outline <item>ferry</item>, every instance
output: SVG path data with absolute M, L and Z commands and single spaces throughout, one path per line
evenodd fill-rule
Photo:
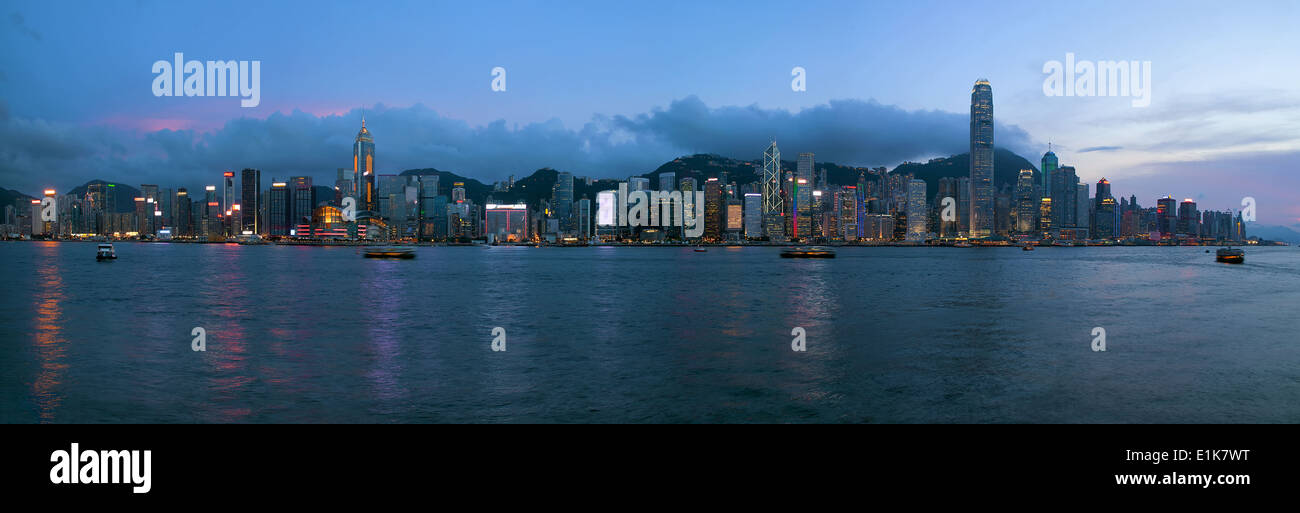
M 113 244 L 109 243 L 98 244 L 97 254 L 96 257 L 97 261 L 114 260 L 117 258 Z
M 415 258 L 415 254 L 412 248 L 406 248 L 391 247 L 387 248 L 369 248 L 364 251 L 364 258 L 410 259 Z
M 1034 251 L 1035 249 L 1033 245 L 1027 244 L 1022 246 L 1022 251 Z
M 971 243 L 965 242 L 961 242 L 954 244 L 954 247 L 963 248 L 968 248 L 973 247 Z
M 785 248 L 781 253 L 781 258 L 835 258 L 835 253 L 832 249 L 824 247 L 798 247 L 794 248 Z
M 1227 248 L 1221 248 L 1216 251 L 1216 261 L 1227 263 L 1235 263 L 1237 264 L 1244 263 L 1244 251 L 1241 249 L 1229 247 Z

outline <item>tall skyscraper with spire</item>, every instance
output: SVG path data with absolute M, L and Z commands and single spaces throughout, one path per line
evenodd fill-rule
M 784 208 L 782 195 L 781 170 L 781 161 L 780 152 L 774 140 L 773 140 L 763 154 L 762 211 L 764 234 L 772 240 L 783 238 L 784 234 L 784 222 L 782 215 Z
M 354 144 L 354 177 L 355 189 L 360 196 L 358 200 L 358 207 L 369 211 L 377 211 L 377 201 L 375 185 L 375 176 L 374 157 L 375 149 L 372 136 L 366 127 L 365 117 L 363 113 L 361 127 Z
M 993 180 L 994 160 L 994 121 L 992 89 L 988 80 L 980 78 L 974 85 L 971 95 L 970 128 L 970 186 L 971 190 L 970 213 L 970 236 L 975 238 L 992 236 L 994 228 L 995 192 Z

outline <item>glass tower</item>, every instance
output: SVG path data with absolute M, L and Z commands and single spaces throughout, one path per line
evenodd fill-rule
M 990 83 L 985 79 L 980 79 L 974 85 L 971 95 L 970 126 L 970 184 L 971 190 L 970 213 L 970 236 L 974 238 L 987 237 L 993 234 L 994 226 L 994 128 L 993 97 Z

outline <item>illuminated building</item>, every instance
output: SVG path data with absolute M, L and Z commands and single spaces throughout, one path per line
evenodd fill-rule
M 1018 175 L 1016 187 L 1015 210 L 1015 232 L 1026 235 L 1037 233 L 1040 202 L 1038 191 L 1038 186 L 1034 179 L 1032 169 L 1021 169 Z
M 905 239 L 911 242 L 924 242 L 927 234 L 926 181 L 918 179 L 913 179 L 908 182 L 908 198 L 906 211 L 908 223 Z
M 760 193 L 746 193 L 744 197 L 743 215 L 744 219 L 744 236 L 751 239 L 758 239 L 764 237 L 763 224 L 764 215 L 763 204 L 763 195 Z
M 723 216 L 721 192 L 721 184 L 717 178 L 711 178 L 705 181 L 704 230 L 704 239 L 712 241 L 721 241 L 721 237 L 723 222 Z
M 291 224 L 290 217 L 291 204 L 290 199 L 290 190 L 286 182 L 273 181 L 268 196 L 268 210 L 267 219 L 269 236 L 288 236 Z
M 980 79 L 975 84 L 971 92 L 970 129 L 970 236 L 974 238 L 990 237 L 993 233 L 995 227 L 994 182 L 994 118 L 993 97 L 990 83 L 985 79 Z
M 358 200 L 357 208 L 372 211 L 376 210 L 377 204 L 375 181 L 375 148 L 372 136 L 366 127 L 366 123 L 363 114 L 361 128 L 356 137 L 354 145 L 354 159 L 353 166 L 355 189 L 361 196 Z
M 528 224 L 527 205 L 523 203 L 511 204 L 494 204 L 488 203 L 485 209 L 485 224 L 486 234 L 491 235 L 498 242 L 520 242 L 528 240 Z
M 262 205 L 260 195 L 260 170 L 247 168 L 241 171 L 241 202 L 243 213 L 240 231 L 255 234 L 264 233 L 261 219 Z

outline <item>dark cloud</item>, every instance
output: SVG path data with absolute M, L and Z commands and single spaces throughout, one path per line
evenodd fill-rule
M 28 36 L 37 41 L 41 41 L 42 37 L 40 33 L 26 25 L 24 17 L 19 13 L 16 12 L 11 14 L 10 18 L 12 23 L 20 33 Z
M 1111 151 L 1116 151 L 1124 148 L 1121 146 L 1095 146 L 1093 147 L 1088 147 L 1078 150 L 1078 153 L 1098 152 Z
M 487 182 L 548 167 L 599 177 L 622 177 L 651 171 L 664 162 L 687 153 L 707 152 L 745 159 L 758 158 L 772 136 L 791 160 L 798 152 L 815 152 L 818 160 L 851 165 L 895 165 L 901 161 L 968 151 L 968 116 L 962 112 L 910 111 L 869 101 L 839 100 L 797 112 L 753 106 L 711 108 L 695 97 L 688 97 L 635 117 L 598 115 L 578 129 L 569 129 L 556 120 L 518 126 L 500 120 L 480 126 L 445 117 L 422 105 L 394 109 L 381 105 L 366 110 L 367 125 L 376 140 L 376 163 L 380 173 L 397 173 L 405 169 L 431 167 L 457 172 Z M 299 111 L 273 114 L 265 119 L 239 118 L 214 131 L 165 130 L 143 133 L 104 126 L 56 125 L 40 120 L 11 118 L 0 123 L 0 184 L 30 190 L 46 186 L 71 187 L 95 178 L 125 182 L 195 187 L 214 182 L 222 170 L 257 167 L 269 178 L 306 175 L 331 184 L 337 167 L 351 168 L 351 146 L 360 125 L 360 110 L 343 115 L 317 116 Z M 1015 150 L 1029 148 L 1029 137 L 1022 129 L 1004 123 L 998 125 L 997 145 Z

